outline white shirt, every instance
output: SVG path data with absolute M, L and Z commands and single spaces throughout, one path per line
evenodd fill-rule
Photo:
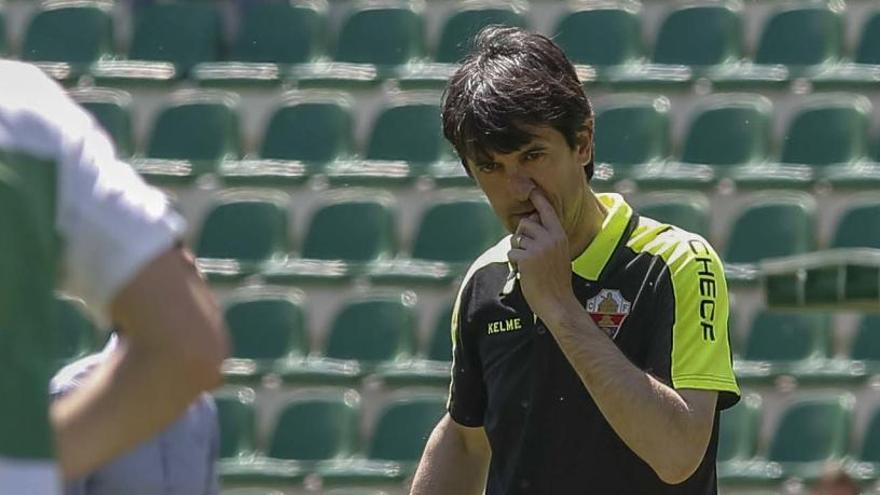
M 126 164 L 117 160 L 112 143 L 93 118 L 70 99 L 63 89 L 34 66 L 14 61 L 0 60 L 0 150 L 25 154 L 34 158 L 54 162 L 57 168 L 56 229 L 62 241 L 60 266 L 65 279 L 63 285 L 66 291 L 84 299 L 99 318 L 107 314 L 107 306 L 115 294 L 131 281 L 141 268 L 183 237 L 185 221 L 170 208 L 168 201 L 160 191 L 148 185 Z M 0 457 L 0 493 L 27 493 L 33 495 L 56 495 L 60 493 L 60 477 L 55 462 L 11 460 Z

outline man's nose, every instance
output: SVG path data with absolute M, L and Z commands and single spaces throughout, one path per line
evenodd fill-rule
M 508 173 L 507 181 L 509 190 L 514 199 L 523 202 L 528 201 L 530 195 L 535 186 L 535 184 L 532 179 L 519 168 L 515 168 Z

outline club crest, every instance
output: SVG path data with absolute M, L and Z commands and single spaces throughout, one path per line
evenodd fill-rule
M 597 295 L 586 301 L 585 308 L 592 318 L 595 324 L 609 335 L 612 339 L 616 338 L 622 324 L 629 313 L 631 308 L 631 303 L 624 298 L 619 290 L 602 289 Z

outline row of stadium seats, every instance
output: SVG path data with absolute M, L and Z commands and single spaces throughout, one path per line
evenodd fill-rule
M 135 12 L 135 30 L 124 61 L 113 61 L 121 54 L 115 50 L 112 2 L 48 0 L 31 20 L 23 41 L 20 56 L 26 60 L 57 63 L 49 72 L 67 81 L 89 72 L 101 82 L 159 81 L 191 76 L 207 84 L 238 83 L 274 83 L 289 77 L 304 86 L 371 83 L 391 76 L 414 86 L 443 84 L 449 68 L 436 71 L 410 64 L 427 60 L 443 64 L 455 64 L 467 50 L 468 40 L 483 26 L 494 24 L 529 26 L 529 18 L 516 7 L 499 2 L 475 3 L 455 10 L 444 23 L 438 44 L 429 55 L 425 49 L 424 20 L 410 1 L 356 2 L 337 33 L 328 34 L 326 12 L 315 7 L 284 2 L 258 4 L 244 10 L 239 32 L 227 50 L 221 14 L 211 3 L 156 3 Z M 738 64 L 746 57 L 740 11 L 715 3 L 683 6 L 666 16 L 651 47 L 644 49 L 640 13 L 623 5 L 602 4 L 564 13 L 551 34 L 575 62 L 599 68 L 593 78 L 621 85 L 684 84 L 705 75 L 723 87 L 783 83 L 795 77 L 812 77 L 817 84 L 876 84 L 880 62 L 880 11 L 864 26 L 858 46 L 851 55 L 843 48 L 844 19 L 837 10 L 809 3 L 781 6 L 764 24 L 752 66 Z M 321 58 L 356 65 L 345 70 L 307 65 Z M 261 64 L 296 65 L 292 70 L 267 65 L 251 66 L 217 63 L 224 60 Z M 839 67 L 834 64 L 848 60 L 876 66 Z M 648 57 L 654 64 L 642 63 Z
M 331 483 L 399 480 L 409 474 L 420 456 L 425 440 L 444 409 L 444 397 L 414 394 L 407 398 L 392 400 L 383 406 L 375 424 L 371 425 L 366 439 L 360 439 L 358 395 L 352 390 L 325 391 L 316 396 L 295 398 L 285 404 L 272 427 L 266 447 L 258 448 L 254 433 L 255 417 L 252 389 L 233 389 L 217 395 L 222 427 L 222 470 L 226 482 L 261 484 L 301 482 L 308 473 L 316 472 Z M 821 475 L 826 462 L 849 458 L 848 469 L 859 480 L 876 479 L 880 474 L 880 410 L 871 414 L 865 433 L 858 441 L 851 441 L 853 397 L 846 394 L 798 394 L 784 409 L 771 433 L 768 445 L 759 447 L 758 439 L 762 416 L 761 398 L 755 394 L 746 394 L 740 404 L 722 414 L 718 454 L 720 482 L 728 484 L 762 484 L 793 477 L 810 480 Z M 283 461 L 301 461 L 293 465 Z
M 501 228 L 489 205 L 481 199 L 436 202 L 426 207 L 411 246 L 398 246 L 394 206 L 365 194 L 327 201 L 312 214 L 297 257 L 287 258 L 291 248 L 288 232 L 290 223 L 285 205 L 257 199 L 233 199 L 216 204 L 204 220 L 195 250 L 206 272 L 217 279 L 242 277 L 262 269 L 268 281 L 281 283 L 306 282 L 311 278 L 346 279 L 355 275 L 369 274 L 377 282 L 447 282 L 501 236 Z M 817 241 L 815 204 L 810 196 L 792 193 L 774 193 L 754 201 L 740 212 L 733 224 L 725 244 L 714 243 L 728 264 L 756 263 L 764 259 L 806 253 L 821 247 Z M 832 248 L 880 247 L 880 231 L 877 220 L 880 216 L 880 201 L 851 205 L 838 220 L 828 246 Z M 641 214 L 708 236 L 709 206 L 697 195 L 668 195 L 663 200 L 640 208 Z M 434 271 L 444 263 L 449 267 L 442 274 Z M 266 260 L 276 267 L 262 265 Z
M 415 384 L 445 386 L 448 380 L 448 363 L 451 359 L 450 321 L 451 305 L 447 303 L 433 322 L 427 342 L 420 343 L 417 333 L 419 311 L 400 294 L 376 294 L 347 299 L 335 313 L 325 342 L 314 344 L 314 330 L 309 328 L 307 313 L 302 302 L 289 295 L 254 292 L 247 297 L 232 299 L 226 303 L 225 316 L 231 337 L 233 351 L 226 367 L 228 381 L 251 384 L 271 372 L 290 385 L 329 384 L 355 385 L 366 376 L 376 376 L 392 386 Z M 777 313 L 764 310 L 755 315 L 744 338 L 736 334 L 733 312 L 731 319 L 731 338 L 737 376 L 744 385 L 767 384 L 782 376 L 790 376 L 806 385 L 834 383 L 857 384 L 880 372 L 880 316 L 868 315 L 861 318 L 849 349 L 836 352 L 833 348 L 831 318 L 826 314 Z M 63 345 L 60 356 L 67 361 L 94 349 L 95 330 L 73 308 L 70 302 L 62 299 Z
M 134 162 L 146 176 L 156 181 L 187 180 L 201 173 L 217 171 L 229 185 L 296 183 L 320 172 L 339 182 L 366 181 L 393 183 L 420 175 L 430 175 L 441 184 L 471 184 L 441 134 L 438 99 L 418 93 L 400 95 L 385 104 L 372 124 L 366 145 L 361 150 L 353 141 L 354 113 L 344 96 L 291 94 L 274 109 L 263 134 L 255 158 L 244 153 L 235 96 L 225 92 L 180 92 L 171 97 L 156 118 L 144 147 L 134 145 L 127 95 L 113 90 L 95 89 L 73 92 L 74 97 L 93 113 L 114 139 L 122 156 L 152 158 Z M 785 138 L 776 144 L 772 136 L 773 106 L 765 97 L 751 94 L 715 95 L 701 100 L 690 118 L 681 151 L 672 157 L 668 100 L 661 96 L 633 95 L 606 99 L 597 107 L 596 160 L 609 165 L 601 177 L 609 181 L 630 177 L 643 184 L 658 186 L 695 186 L 712 184 L 718 177 L 729 176 L 741 183 L 754 186 L 810 184 L 816 177 L 824 177 L 839 185 L 869 187 L 880 181 L 876 166 L 865 165 L 880 162 L 880 136 L 869 137 L 872 108 L 868 99 L 852 93 L 822 93 L 803 99 L 786 125 Z M 161 160 L 190 160 L 189 168 Z
M 246 388 L 227 390 L 216 395 L 221 422 L 221 458 L 220 469 L 225 483 L 248 484 L 286 484 L 301 483 L 309 473 L 318 473 L 326 484 L 357 484 L 381 481 L 401 481 L 412 472 L 422 452 L 426 439 L 445 410 L 445 396 L 437 394 L 416 394 L 391 400 L 384 404 L 366 440 L 360 438 L 361 407 L 357 391 L 344 389 L 307 393 L 286 403 L 279 414 L 266 449 L 259 449 L 255 438 L 253 391 Z

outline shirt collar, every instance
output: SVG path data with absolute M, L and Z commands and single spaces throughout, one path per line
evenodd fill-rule
M 579 256 L 572 261 L 572 270 L 579 276 L 590 281 L 597 281 L 619 243 L 632 216 L 633 210 L 626 202 L 621 195 L 612 193 L 597 194 L 598 199 L 607 209 L 607 213 L 600 230 L 596 236 Z

